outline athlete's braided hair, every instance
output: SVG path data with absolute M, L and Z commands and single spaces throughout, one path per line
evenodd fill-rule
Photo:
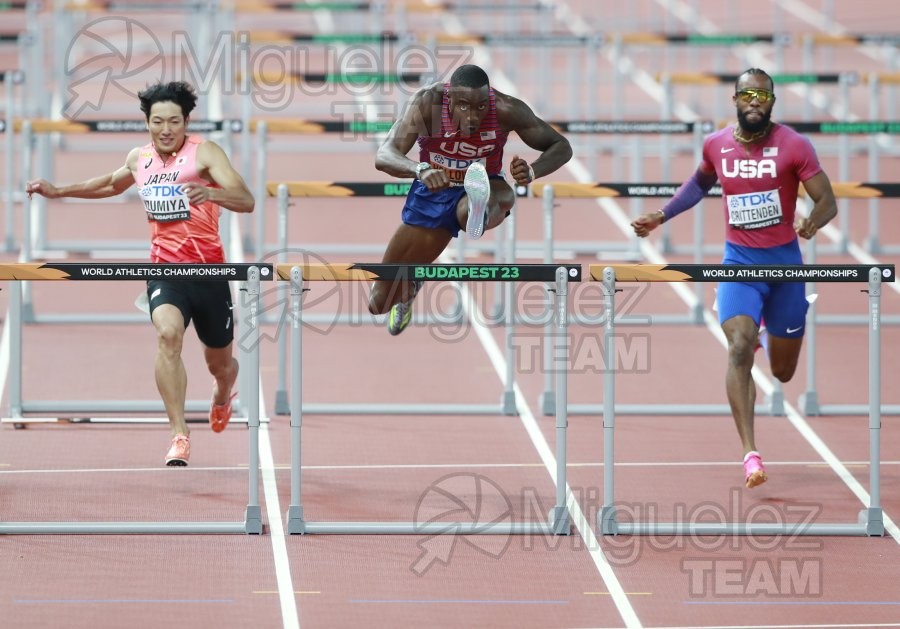
M 751 75 L 765 77 L 768 81 L 773 92 L 774 92 L 774 82 L 771 76 L 765 71 L 759 68 L 752 67 L 746 70 L 741 74 L 737 78 L 735 84 L 735 92 L 737 92 L 739 88 L 738 87 L 741 80 L 745 75 Z
M 174 82 L 160 83 L 149 86 L 138 94 L 141 110 L 149 122 L 151 106 L 158 102 L 172 102 L 180 106 L 183 115 L 186 119 L 196 106 L 198 96 L 193 87 L 185 82 Z

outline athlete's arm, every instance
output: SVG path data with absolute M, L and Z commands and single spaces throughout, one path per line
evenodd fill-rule
M 801 237 L 808 239 L 812 238 L 819 230 L 836 216 L 837 208 L 834 193 L 829 179 L 823 170 L 802 183 L 807 193 L 815 205 L 807 218 L 799 217 L 795 220 L 794 227 L 797 234 Z
M 557 131 L 534 113 L 530 107 L 519 99 L 495 91 L 498 121 L 502 127 L 510 131 L 515 131 L 527 146 L 541 152 L 541 155 L 530 164 L 515 154 L 512 159 L 509 172 L 517 184 L 524 185 L 539 177 L 544 176 L 556 171 L 571 159 L 573 153 L 569 141 Z
M 631 223 L 636 235 L 640 237 L 645 237 L 658 226 L 664 222 L 693 207 L 704 198 L 706 194 L 717 181 L 717 173 L 707 171 L 702 163 L 690 178 L 682 184 L 667 204 L 660 210 L 643 214 Z
M 28 182 L 26 186 L 26 192 L 30 195 L 36 193 L 50 199 L 68 197 L 93 199 L 111 197 L 120 194 L 135 183 L 134 175 L 139 149 L 135 148 L 128 154 L 125 164 L 111 173 L 97 177 L 75 184 L 58 187 L 43 179 L 39 179 Z
M 376 169 L 395 177 L 406 178 L 415 177 L 418 162 L 406 156 L 414 146 L 418 138 L 432 135 L 433 113 L 436 104 L 441 103 L 442 93 L 439 87 L 432 85 L 418 91 L 409 102 L 402 116 L 393 125 L 384 141 L 377 150 L 375 160 Z M 432 191 L 449 186 L 449 180 L 441 168 L 425 170 L 421 180 Z
M 208 201 L 212 202 L 231 211 L 248 213 L 253 211 L 255 203 L 254 198 L 240 174 L 234 169 L 223 149 L 211 141 L 203 141 L 197 149 L 197 165 L 201 175 L 215 183 L 218 188 L 204 186 L 196 184 L 187 184 L 184 189 L 191 203 L 195 205 Z

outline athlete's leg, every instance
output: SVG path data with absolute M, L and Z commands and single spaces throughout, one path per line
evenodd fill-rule
M 161 304 L 153 309 L 151 319 L 157 332 L 158 346 L 155 364 L 155 378 L 170 424 L 172 435 L 189 435 L 189 430 L 184 417 L 187 377 L 181 354 L 185 329 L 185 320 L 179 308 L 171 304 Z
M 753 363 L 753 357 L 758 335 L 758 327 L 750 316 L 739 315 L 728 319 L 722 323 L 722 329 L 728 342 L 728 364 L 726 374 L 726 392 L 744 453 L 756 450 L 754 431 L 754 406 L 756 393 L 751 374 Z
M 768 353 L 772 375 L 780 381 L 784 383 L 790 381 L 796 370 L 802 345 L 803 337 L 795 338 L 785 338 L 776 336 L 769 331 L 769 344 Z
M 215 380 L 212 402 L 216 405 L 221 406 L 226 405 L 230 398 L 232 390 L 237 379 L 239 365 L 232 352 L 233 342 L 226 347 L 218 348 L 204 347 L 204 356 L 209 371 Z
M 490 179 L 490 186 L 491 191 L 486 212 L 485 230 L 493 229 L 502 223 L 514 205 L 516 199 L 514 190 L 503 179 Z M 457 217 L 460 227 L 464 229 L 467 224 L 469 211 L 469 204 L 467 196 L 462 196 L 457 205 Z
M 414 225 L 400 224 L 387 246 L 382 262 L 386 263 L 399 264 L 429 264 L 435 261 L 448 245 L 452 237 L 447 230 L 440 228 L 430 228 Z M 396 303 L 410 301 L 416 292 L 412 282 L 375 281 L 373 285 L 369 301 L 369 311 L 373 314 L 384 314 Z
M 763 312 L 766 319 L 769 338 L 768 355 L 773 376 L 782 382 L 788 382 L 793 376 L 796 370 L 802 345 L 805 323 L 809 305 L 805 293 L 805 285 L 801 283 L 784 283 L 774 285 L 765 301 Z

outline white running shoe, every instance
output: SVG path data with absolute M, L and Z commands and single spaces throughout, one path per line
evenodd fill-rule
M 486 217 L 486 210 L 490 194 L 490 182 L 484 165 L 480 162 L 474 162 L 467 169 L 464 180 L 464 186 L 469 202 L 469 211 L 466 228 L 467 235 L 473 239 L 478 239 L 483 235 Z

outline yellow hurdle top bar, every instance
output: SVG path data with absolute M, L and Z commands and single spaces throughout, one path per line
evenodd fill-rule
M 299 267 L 304 281 L 413 281 L 490 281 L 513 282 L 555 282 L 557 268 L 566 267 L 568 282 L 581 282 L 581 266 L 576 264 L 428 264 L 418 265 L 367 263 L 343 264 L 298 264 L 284 263 L 276 265 L 278 279 L 289 280 L 292 267 Z
M 672 264 L 668 265 L 646 264 L 591 264 L 589 271 L 591 281 L 602 281 L 604 270 L 610 267 L 615 274 L 616 281 L 623 282 L 839 282 L 868 282 L 870 269 L 879 268 L 882 282 L 895 282 L 895 266 L 891 264 L 864 265 L 778 265 Z

